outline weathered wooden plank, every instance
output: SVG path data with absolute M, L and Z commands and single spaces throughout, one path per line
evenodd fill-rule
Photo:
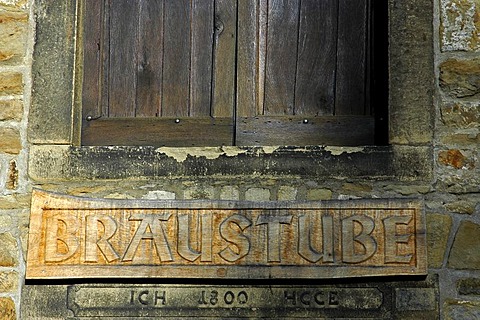
M 163 97 L 161 115 L 165 117 L 173 117 L 186 116 L 189 114 L 190 78 L 190 62 L 191 44 L 190 33 L 191 13 L 190 0 L 176 0 L 174 1 L 165 1 L 164 26 L 164 57 L 163 80 Z
M 333 278 L 390 275 L 426 275 L 426 253 L 424 215 L 420 201 L 399 199 L 316 202 L 242 202 L 109 200 L 72 197 L 35 190 L 32 197 L 27 268 L 27 279 L 68 278 L 242 278 Z
M 358 0 L 354 1 L 346 0 L 339 0 L 338 44 L 338 48 L 335 114 L 340 115 L 361 115 L 365 114 L 366 81 L 366 56 L 367 6 L 368 0 Z
M 85 119 L 89 116 L 94 117 L 102 116 L 101 103 L 101 93 L 103 58 L 102 60 L 103 29 L 104 5 L 102 1 L 89 0 L 84 4 L 88 7 L 85 16 L 83 35 L 84 44 L 83 51 L 83 72 L 82 95 L 82 118 Z
M 214 16 L 214 1 L 208 0 L 192 0 L 191 45 L 191 69 L 190 92 L 190 116 L 209 116 L 211 113 L 211 98 L 212 92 L 211 88 L 212 82 L 212 66 L 213 44 Z
M 301 1 L 297 67 L 295 93 L 295 115 L 308 115 L 312 116 L 321 115 L 333 115 L 335 99 L 335 78 L 337 47 L 337 24 L 338 4 L 338 0 L 327 0 L 323 1 L 311 0 L 306 1 Z
M 136 112 L 135 117 L 154 117 L 159 115 L 161 108 L 163 61 L 163 0 L 138 0 L 139 10 L 139 22 L 137 62 Z
M 360 146 L 373 144 L 374 125 L 374 121 L 373 117 L 361 116 L 332 116 L 312 117 L 308 118 L 296 116 L 272 117 L 265 116 L 261 117 L 237 118 L 236 144 L 240 146 L 252 146 L 273 145 L 296 146 L 323 145 L 350 146 Z
M 237 34 L 237 0 L 215 0 L 215 22 L 214 45 L 214 57 L 213 65 L 214 69 L 213 86 L 213 96 L 212 115 L 216 117 L 234 117 L 235 89 L 236 48 Z
M 258 17 L 259 3 L 252 1 L 240 1 L 238 4 L 238 43 L 237 48 L 238 52 L 237 75 L 237 103 L 236 110 L 237 116 L 242 117 L 257 116 L 257 102 L 258 56 Z
M 123 1 L 109 1 L 110 15 L 110 48 L 109 75 L 108 79 L 109 87 L 109 117 L 133 117 L 135 114 L 136 92 L 136 65 L 137 61 L 136 56 L 136 44 L 138 24 L 138 3 L 134 0 L 127 0 Z
M 233 134 L 233 120 L 230 118 L 183 118 L 179 121 L 175 118 L 134 118 L 112 119 L 101 119 L 87 122 L 82 133 L 82 141 L 83 145 L 94 145 L 98 146 L 111 145 L 117 145 L 121 146 L 130 145 L 165 146 L 213 146 L 230 145 Z
M 268 26 L 267 33 L 266 66 L 265 91 L 264 115 L 293 115 L 294 107 L 294 101 L 297 49 L 299 14 L 299 1 L 279 0 L 273 0 L 268 2 Z

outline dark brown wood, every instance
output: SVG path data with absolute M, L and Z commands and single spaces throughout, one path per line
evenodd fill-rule
M 361 115 L 365 114 L 366 83 L 366 49 L 367 45 L 366 41 L 367 37 L 366 31 L 367 23 L 367 6 L 368 0 L 339 0 L 339 6 L 338 39 L 336 96 L 335 115 Z
M 211 88 L 212 82 L 212 66 L 213 44 L 214 18 L 214 1 L 196 0 L 192 0 L 191 45 L 191 64 L 190 97 L 190 116 L 209 116 L 211 113 L 211 98 L 212 92 Z
M 110 11 L 110 42 L 110 51 L 109 74 L 108 78 L 109 86 L 109 117 L 131 117 L 135 116 L 136 100 L 136 85 L 137 57 L 136 53 L 137 43 L 138 15 L 138 2 L 135 0 L 125 0 L 123 1 L 109 1 Z
M 298 52 L 296 76 L 295 101 L 295 115 L 301 115 L 313 116 L 322 115 L 333 115 L 335 100 L 335 78 L 337 47 L 337 26 L 338 0 L 313 1 L 301 1 L 300 18 L 300 24 L 298 44 Z
M 371 145 L 373 141 L 374 121 L 373 117 L 347 116 L 334 116 L 312 117 L 308 118 L 296 116 L 274 117 L 263 116 L 237 119 L 237 145 L 242 146 L 282 145 L 289 146 L 325 145 L 346 146 L 354 146 Z M 308 120 L 307 124 L 304 120 Z
M 231 138 L 233 135 L 233 123 L 231 118 L 215 118 L 182 118 L 179 123 L 176 123 L 176 118 L 134 118 L 112 119 L 101 119 L 88 122 L 82 133 L 82 142 L 86 145 L 117 145 L 121 146 L 130 145 L 165 146 L 212 146 L 231 145 Z
M 103 11 L 104 5 L 102 1 L 90 0 L 85 3 L 88 8 L 84 23 L 83 38 L 84 42 L 83 55 L 84 59 L 83 64 L 82 102 L 82 118 L 84 119 L 88 116 L 97 117 L 102 115 L 101 106 L 101 87 L 102 75 L 101 73 L 103 65 L 102 53 L 101 48 L 103 43 L 102 39 L 103 29 Z
M 162 95 L 163 57 L 163 23 L 164 19 L 163 4 L 163 0 L 138 0 L 139 10 L 139 18 L 137 71 L 136 106 L 135 117 L 154 117 L 159 115 L 161 109 Z
M 191 13 L 190 0 L 177 0 L 173 1 L 165 1 L 165 5 L 164 44 L 164 57 L 163 80 L 163 100 L 161 114 L 164 117 L 181 117 L 188 116 L 189 112 L 190 74 L 190 47 L 191 43 L 190 34 Z
M 215 17 L 214 50 L 213 75 L 213 88 L 212 115 L 216 117 L 234 117 L 235 89 L 236 46 L 237 36 L 237 0 L 215 0 Z
M 299 1 L 277 0 L 268 1 L 268 24 L 267 37 L 266 60 L 265 96 L 264 109 L 263 115 L 293 115 L 294 109 L 295 74 L 296 69 L 299 16 Z
M 257 86 L 259 66 L 257 62 L 259 59 L 258 55 L 259 45 L 259 28 L 258 24 L 259 20 L 259 3 L 256 1 L 238 1 L 238 20 L 242 22 L 238 24 L 238 32 L 237 83 L 237 101 L 236 112 L 239 117 L 257 116 Z
M 250 279 L 303 278 L 323 279 L 372 276 L 412 275 L 425 275 L 427 271 L 425 226 L 422 204 L 417 200 L 377 199 L 349 201 L 295 202 L 250 202 L 109 200 L 74 197 L 33 190 L 32 201 L 26 279 L 75 278 L 222 278 Z

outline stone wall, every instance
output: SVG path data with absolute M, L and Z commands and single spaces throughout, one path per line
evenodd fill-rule
M 80 149 L 70 146 L 62 136 L 55 148 L 45 146 L 37 134 L 39 123 L 31 120 L 37 109 L 29 113 L 32 108 L 32 90 L 48 101 L 48 92 L 39 90 L 54 90 L 43 82 L 50 78 L 33 67 L 36 22 L 48 18 L 49 12 L 40 8 L 42 1 L 26 0 L 0 0 L 0 319 L 20 319 L 21 292 L 24 282 L 26 239 L 28 230 L 29 196 L 32 187 L 75 195 L 110 198 L 165 199 L 284 200 L 317 200 L 386 197 L 419 197 L 425 200 L 427 217 L 428 253 L 429 272 L 439 275 L 441 312 L 444 319 L 480 319 L 480 54 L 480 3 L 476 0 L 436 0 L 432 16 L 434 31 L 434 55 L 428 59 L 420 58 L 427 64 L 433 60 L 435 68 L 430 77 L 435 84 L 434 107 L 418 103 L 417 97 L 429 91 L 429 83 L 413 92 L 403 92 L 399 85 L 391 89 L 399 97 L 405 96 L 411 114 L 405 121 L 413 127 L 420 121 L 415 115 L 415 109 L 434 110 L 434 141 L 427 133 L 419 138 L 409 136 L 396 126 L 397 114 L 392 113 L 393 161 L 389 157 L 390 153 L 384 150 L 328 148 L 294 151 L 278 148 L 227 148 L 201 149 L 182 151 L 144 149 L 98 150 Z M 407 19 L 417 13 L 397 2 L 406 24 L 418 21 Z M 409 152 L 419 147 L 429 151 L 433 146 L 433 160 L 428 153 Z M 112 164 L 105 160 L 116 153 L 120 160 Z M 392 54 L 392 62 L 401 61 L 402 55 Z M 55 92 L 50 95 L 71 96 L 70 92 Z M 47 140 L 53 141 L 56 135 L 49 132 Z M 413 48 L 392 49 L 396 53 Z M 145 160 L 142 164 L 135 160 L 137 156 Z M 401 47 L 403 43 L 394 43 L 393 47 Z M 391 68 L 404 68 L 398 63 Z M 117 176 L 107 177 L 114 170 Z

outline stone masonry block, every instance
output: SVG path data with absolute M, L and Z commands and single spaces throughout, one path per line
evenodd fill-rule
M 7 100 L 5 101 L 0 101 L 0 121 L 9 120 L 19 121 L 22 119 L 23 115 L 23 101 L 19 100 Z
M 27 43 L 26 39 L 28 35 L 28 14 L 22 11 L 0 10 L 0 65 L 13 65 L 22 63 L 24 58 Z
M 225 186 L 221 188 L 220 193 L 220 199 L 223 200 L 239 200 L 240 196 L 240 193 L 238 187 L 234 186 Z
M 332 197 L 332 191 L 328 189 L 312 189 L 307 191 L 307 200 L 330 200 Z
M 6 72 L 1 74 L 0 75 L 0 96 L 13 95 L 18 95 L 23 93 L 23 77 L 21 73 L 13 72 Z
M 480 93 L 480 58 L 467 60 L 449 59 L 443 62 L 440 66 L 440 86 L 445 93 L 454 98 L 461 98 L 474 97 Z
M 22 146 L 21 144 L 20 133 L 17 129 L 11 128 L 0 128 L 0 152 L 11 154 L 16 154 L 20 153 Z
M 454 103 L 447 103 L 441 107 L 441 115 L 443 123 L 448 126 L 458 128 L 464 129 L 471 128 L 476 128 L 480 127 L 480 104 L 476 103 L 463 103 L 458 102 Z
M 5 320 L 15 320 L 17 319 L 16 315 L 16 311 L 15 304 L 13 300 L 9 298 L 0 298 L 0 319 Z
M 455 269 L 463 269 L 480 270 L 480 225 L 469 221 L 462 221 L 458 229 L 451 251 L 448 261 L 448 267 Z
M 433 214 L 428 214 L 426 218 L 427 228 L 427 248 L 428 266 L 432 268 L 438 268 L 442 267 L 443 260 L 447 249 L 447 243 L 449 235 L 451 230 L 452 223 L 452 219 L 449 215 Z
M 441 45 L 442 51 L 478 51 L 480 47 L 479 30 L 480 32 L 480 21 L 478 17 L 480 14 L 480 3 L 476 0 L 440 0 L 441 20 L 440 30 L 441 36 Z
M 278 191 L 278 200 L 281 201 L 287 201 L 296 200 L 297 193 L 297 189 L 295 187 L 289 186 L 281 186 Z
M 245 195 L 245 199 L 249 201 L 269 201 L 270 199 L 271 194 L 269 189 L 259 188 L 251 188 L 246 191 Z
M 8 271 L 4 272 L 0 272 L 0 293 L 13 293 L 17 291 L 18 287 L 19 279 L 19 275 L 17 272 L 13 271 Z
M 16 239 L 12 235 L 8 233 L 0 234 L 0 243 L 2 244 L 0 247 L 0 267 L 14 267 L 18 265 L 18 247 Z

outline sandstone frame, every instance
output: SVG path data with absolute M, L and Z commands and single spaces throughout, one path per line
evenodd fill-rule
M 410 0 L 400 1 L 389 0 L 390 40 L 389 56 L 390 74 L 389 112 L 390 122 L 390 145 L 385 147 L 343 148 L 314 147 L 298 149 L 292 148 L 235 148 L 231 150 L 216 148 L 210 151 L 219 153 L 213 160 L 195 156 L 195 150 L 187 148 L 187 161 L 178 161 L 167 152 L 151 148 L 131 147 L 79 147 L 78 131 L 80 127 L 79 88 L 77 79 L 81 79 L 81 49 L 78 29 L 81 25 L 81 10 L 84 0 L 54 1 L 41 0 L 35 2 L 36 28 L 36 41 L 33 66 L 33 91 L 29 122 L 29 140 L 32 144 L 29 170 L 33 180 L 140 177 L 151 178 L 168 175 L 199 175 L 195 169 L 199 165 L 209 168 L 200 175 L 225 174 L 248 174 L 252 172 L 275 175 L 294 174 L 322 177 L 337 177 L 415 180 L 429 181 L 432 177 L 433 163 L 433 75 L 433 0 L 423 1 Z M 273 160 L 279 165 L 265 169 L 265 163 Z M 323 171 L 318 167 L 319 163 L 330 168 Z M 240 173 L 230 168 L 241 168 Z M 126 160 L 125 155 L 135 155 Z

